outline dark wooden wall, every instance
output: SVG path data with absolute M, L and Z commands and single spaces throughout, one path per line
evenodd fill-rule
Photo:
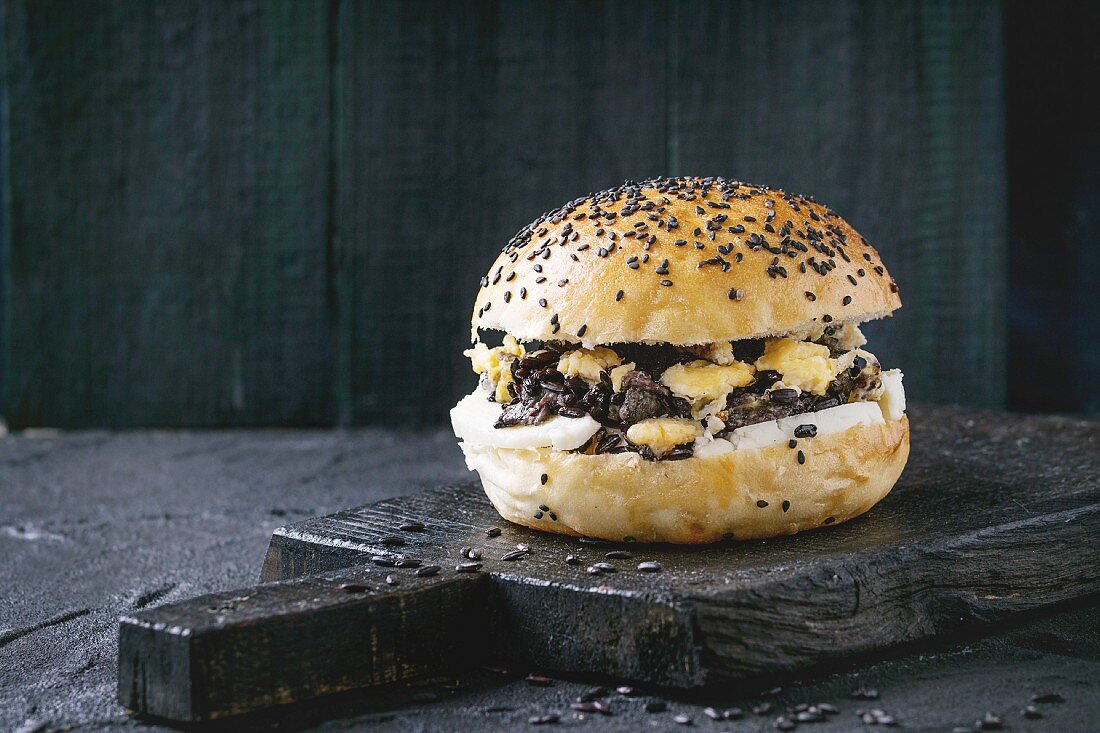
M 12 426 L 440 423 L 451 403 L 475 381 L 462 355 L 476 283 L 501 245 L 534 215 L 576 196 L 632 178 L 663 174 L 726 175 L 814 194 L 842 213 L 879 247 L 901 287 L 905 306 L 892 321 L 869 328 L 879 356 L 904 368 L 915 399 L 1000 406 L 1005 395 L 1006 191 L 1002 12 L 997 2 L 375 2 L 280 0 L 179 2 L 0 0 L 3 122 L 0 286 L 3 413 Z

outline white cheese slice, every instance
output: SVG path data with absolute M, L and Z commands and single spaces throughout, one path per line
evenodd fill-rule
M 880 375 L 883 386 L 883 393 L 878 403 L 885 420 L 899 420 L 906 410 L 906 400 L 902 382 L 903 378 L 902 372 L 897 369 L 883 371 Z
M 452 426 L 457 437 L 473 445 L 488 446 L 503 448 L 536 448 L 549 447 L 563 451 L 572 450 L 582 445 L 596 433 L 601 425 L 588 415 L 578 418 L 552 417 L 540 424 L 495 428 L 494 424 L 503 409 L 499 403 L 487 401 L 483 392 L 476 391 L 461 400 L 450 412 Z
M 728 439 L 735 449 L 752 448 L 762 448 L 785 443 L 795 437 L 794 432 L 799 425 L 813 425 L 817 428 L 816 437 L 842 432 L 858 425 L 884 423 L 883 415 L 876 403 L 868 402 L 857 402 L 842 405 L 815 412 L 795 415 L 777 420 L 744 426 L 733 431 Z
M 723 438 L 714 438 L 707 434 L 705 434 L 694 441 L 694 456 L 701 458 L 722 454 L 734 451 L 735 449 L 731 442 Z

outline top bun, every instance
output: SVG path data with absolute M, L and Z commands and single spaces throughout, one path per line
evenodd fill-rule
M 901 305 L 896 285 L 882 264 L 877 251 L 841 217 L 815 200 L 765 187 L 717 178 L 685 177 L 632 182 L 576 200 L 543 215 L 512 237 L 483 280 L 474 308 L 473 336 L 481 329 L 503 330 L 522 341 L 551 340 L 589 344 L 638 342 L 686 345 L 755 338 L 808 330 L 823 323 L 858 322 L 885 317 Z

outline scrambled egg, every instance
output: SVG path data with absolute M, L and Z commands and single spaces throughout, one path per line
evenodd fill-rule
M 701 358 L 719 365 L 728 366 L 738 363 L 734 355 L 731 341 L 724 342 L 708 344 L 700 350 L 699 354 Z
M 799 341 L 818 341 L 824 335 L 825 327 L 825 323 L 815 323 L 810 325 L 807 329 L 799 331 L 792 331 L 785 334 L 784 338 L 788 338 Z
M 841 350 L 850 351 L 866 344 L 867 340 L 856 323 L 846 322 L 834 334 L 838 341 L 838 345 Z
M 473 371 L 478 374 L 485 374 L 495 387 L 497 402 L 508 402 L 511 398 L 507 390 L 507 384 L 512 381 L 511 369 L 507 367 L 513 359 L 521 357 L 525 354 L 525 349 L 512 335 L 506 335 L 503 340 L 503 346 L 490 348 L 480 341 L 473 348 L 463 351 L 464 355 L 471 359 Z
M 507 387 L 514 381 L 512 373 L 510 369 L 505 368 L 500 371 L 500 378 L 496 385 L 494 398 L 497 403 L 504 404 L 510 403 L 512 396 Z
M 633 361 L 613 368 L 610 372 L 610 377 L 612 382 L 613 392 L 621 392 L 623 378 L 628 374 L 634 370 L 636 365 Z
M 604 347 L 596 347 L 592 349 L 581 348 L 567 352 L 561 356 L 558 365 L 558 371 L 567 376 L 579 376 L 590 382 L 599 382 L 601 372 L 621 364 L 621 359 L 614 350 Z
M 785 384 L 813 394 L 823 395 L 837 372 L 837 368 L 827 346 L 786 338 L 768 340 L 764 353 L 755 363 L 757 370 L 772 370 L 780 372 Z
M 627 438 L 631 443 L 648 446 L 654 453 L 661 455 L 670 451 L 678 445 L 692 442 L 702 433 L 702 429 L 695 421 L 676 418 L 652 418 L 637 423 L 629 427 L 626 434 Z
M 733 360 L 727 365 L 714 364 L 702 359 L 685 364 L 677 364 L 665 370 L 660 378 L 661 383 L 670 389 L 675 395 L 686 399 L 698 407 L 720 399 L 724 402 L 725 396 L 733 389 L 751 384 L 754 380 L 755 371 L 751 365 Z

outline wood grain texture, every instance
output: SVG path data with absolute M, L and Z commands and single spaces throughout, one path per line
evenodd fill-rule
M 338 226 L 341 351 L 342 419 L 346 422 L 437 422 L 474 380 L 461 351 L 469 345 L 469 320 L 477 283 L 498 251 L 522 225 L 563 202 L 622 180 L 665 170 L 665 16 L 663 6 L 652 4 L 645 13 L 616 2 L 476 2 L 442 4 L 417 2 L 341 3 L 338 30 Z M 427 369 L 412 365 L 409 357 L 430 348 L 432 363 Z M 424 390 L 426 377 L 440 388 Z
M 394 591 L 373 575 L 349 573 L 337 579 L 307 578 L 288 584 L 267 584 L 254 589 L 203 596 L 202 606 L 170 605 L 152 624 L 139 615 L 123 617 L 119 656 L 119 695 L 127 707 L 175 720 L 210 720 L 295 701 L 303 688 L 322 693 L 392 683 L 444 668 L 446 663 L 464 658 L 468 653 L 475 586 L 488 579 L 475 576 L 428 579 Z M 194 610 L 201 612 L 205 623 L 195 624 Z
M 505 524 L 493 511 L 475 483 L 447 487 L 300 522 L 276 531 L 260 579 L 270 581 L 316 576 L 316 591 L 303 592 L 300 578 L 224 595 L 244 599 L 217 624 L 222 642 L 234 649 L 203 672 L 241 687 L 275 687 L 293 701 L 401 675 L 403 659 L 390 646 L 360 664 L 371 672 L 357 679 L 346 675 L 345 654 L 360 659 L 358 641 L 333 650 L 332 671 L 306 663 L 316 677 L 298 674 L 297 654 L 314 660 L 314 638 L 320 628 L 336 633 L 326 617 L 334 587 L 350 579 L 377 589 L 386 574 L 397 574 L 399 595 L 467 578 L 452 572 L 463 546 L 482 551 L 482 578 L 443 619 L 463 618 L 460 636 L 469 643 L 459 661 L 592 673 L 668 687 L 693 688 L 734 680 L 780 679 L 841 666 L 929 636 L 974 634 L 990 621 L 1100 592 L 1100 424 L 1062 419 L 1024 419 L 1000 413 L 929 407 L 913 411 L 913 454 L 901 482 L 880 506 L 852 523 L 796 536 L 697 548 L 626 545 L 633 558 L 610 560 L 620 571 L 596 576 L 584 572 L 613 548 Z M 124 618 L 120 692 L 124 704 L 164 716 L 175 710 L 202 710 L 207 717 L 267 703 L 261 694 L 238 703 L 227 696 L 212 701 L 200 687 L 171 694 L 190 697 L 167 708 L 154 707 L 165 683 L 145 670 L 180 668 L 193 650 L 164 644 L 162 636 L 208 627 L 210 596 Z M 415 578 L 412 571 L 362 566 L 368 557 L 411 555 L 445 568 L 436 579 Z M 338 600 L 338 606 L 380 625 L 381 600 L 366 595 L 360 600 Z M 408 629 L 396 624 L 393 640 L 437 634 L 440 617 L 417 616 Z M 302 644 L 284 638 L 283 609 L 293 609 Z M 653 575 L 633 569 L 641 560 L 658 560 L 663 570 Z M 531 552 L 517 561 L 501 559 L 521 542 Z M 411 519 L 425 522 L 425 532 L 399 529 Z M 455 661 L 442 653 L 427 666 L 441 667 Z M 406 544 L 392 548 L 385 539 L 399 535 Z M 315 606 L 321 619 L 314 625 L 307 619 Z M 578 566 L 563 562 L 568 553 L 580 558 Z M 494 538 L 485 531 L 494 525 L 503 531 Z M 271 668 L 290 669 L 273 680 Z
M 3 413 L 12 425 L 438 424 L 474 379 L 461 355 L 476 282 L 508 237 L 541 212 L 592 190 L 663 173 L 722 174 L 813 193 L 845 215 L 880 248 L 901 286 L 905 306 L 893 321 L 870 328 L 876 353 L 906 370 L 912 395 L 927 400 L 999 406 L 1004 393 L 1005 192 L 1001 5 L 987 2 L 697 3 L 534 2 L 338 2 L 81 3 L 0 0 L 3 22 L 5 208 L 0 217 L 0 303 L 8 328 L 0 330 Z
M 329 80 L 328 3 L 239 1 L 223 4 L 122 2 L 82 3 L 9 1 L 4 9 L 9 110 L 10 234 L 6 242 L 8 273 L 5 414 L 14 426 L 331 423 L 331 342 L 327 311 L 326 239 L 329 192 Z
M 916 399 L 986 406 L 1003 406 L 1007 212 L 1004 158 L 1004 51 L 999 4 L 978 1 L 953 3 L 903 2 L 760 3 L 748 1 L 685 6 L 676 4 L 672 36 L 676 44 L 670 136 L 672 170 L 677 173 L 717 174 L 772 184 L 817 197 L 839 212 L 876 246 L 900 286 L 904 307 L 889 321 L 867 327 L 875 354 L 906 372 L 907 388 Z

